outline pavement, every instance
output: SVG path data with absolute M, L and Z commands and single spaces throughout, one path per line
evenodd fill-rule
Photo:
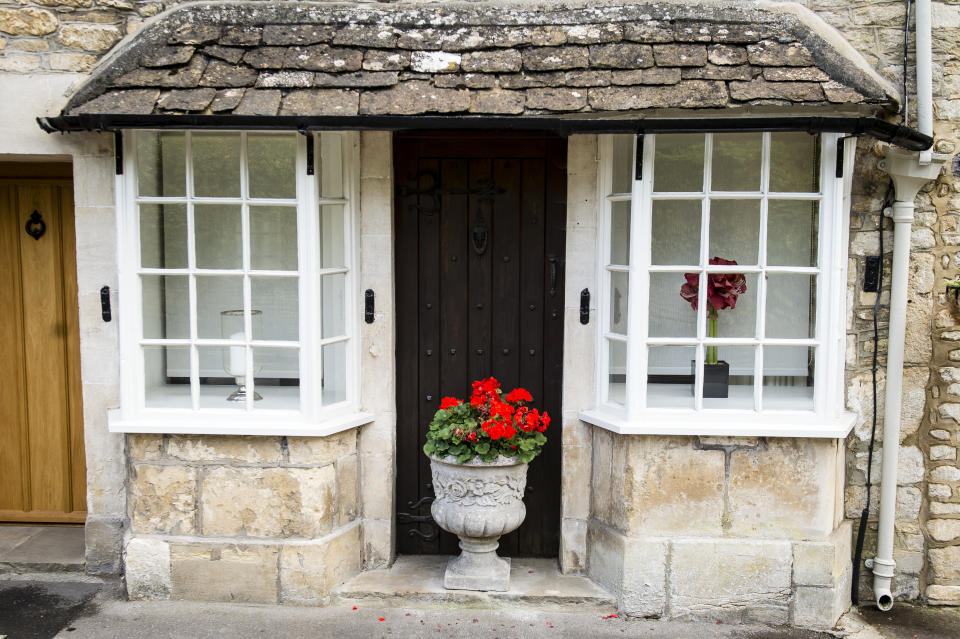
M 116 599 L 118 584 L 65 575 L 54 581 L 48 576 L 33 578 L 6 578 L 0 581 L 0 639 L 113 639 L 304 638 L 310 639 L 368 637 L 397 638 L 516 639 L 551 638 L 604 639 L 612 637 L 638 637 L 658 639 L 736 638 L 741 639 L 955 639 L 960 638 L 960 609 L 922 608 L 898 603 L 890 614 L 867 608 L 846 614 L 836 628 L 826 633 L 793 628 L 727 624 L 711 621 L 684 622 L 624 618 L 590 611 L 542 611 L 518 604 L 515 609 L 482 610 L 453 606 L 426 610 L 385 606 L 373 600 L 319 607 L 303 607 L 218 603 L 168 602 L 129 602 Z

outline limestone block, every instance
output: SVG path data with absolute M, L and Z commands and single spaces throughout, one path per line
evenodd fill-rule
M 333 462 L 342 457 L 355 454 L 357 449 L 357 429 L 351 429 L 324 437 L 288 437 L 289 460 L 291 464 L 325 464 Z
M 930 605 L 946 605 L 955 606 L 960 604 L 960 586 L 931 585 L 927 587 L 925 592 L 927 601 Z
M 23 54 L 8 54 L 0 58 L 0 71 L 19 73 L 28 73 L 38 69 L 41 65 L 41 60 L 40 56 Z
M 145 464 L 135 464 L 132 469 L 129 495 L 131 526 L 134 532 L 178 534 L 195 534 L 197 471 L 193 468 L 173 466 L 157 466 Z
M 685 539 L 673 541 L 670 571 L 670 586 L 671 616 L 714 613 L 719 609 L 740 609 L 762 605 L 787 606 L 790 600 L 792 590 L 791 579 L 792 550 L 790 542 L 749 539 L 708 539 L 702 540 Z
M 368 570 L 386 566 L 393 561 L 394 537 L 394 528 L 392 520 L 362 519 L 362 536 L 363 542 L 362 555 L 364 568 Z
M 38 36 L 53 33 L 57 28 L 58 21 L 54 14 L 46 10 L 29 7 L 21 9 L 0 9 L 0 31 L 12 35 L 34 35 Z
M 384 482 L 389 481 L 391 485 L 395 476 L 395 460 L 393 455 L 365 455 L 360 458 L 360 501 L 364 518 L 383 519 L 392 519 L 394 504 L 394 491 L 384 489 Z
M 126 434 L 127 454 L 131 461 L 155 461 L 161 457 L 161 447 L 163 439 L 162 435 L 150 434 Z
M 204 535 L 267 537 L 313 537 L 329 532 L 335 513 L 335 498 L 336 480 L 334 466 L 330 465 L 320 468 L 215 468 L 207 473 L 203 483 L 201 502 Z
M 189 462 L 234 462 L 258 464 L 274 464 L 280 461 L 281 455 L 279 437 L 192 435 L 188 436 L 176 435 L 170 437 L 167 446 L 167 456 Z
M 307 604 L 321 602 L 327 597 L 332 589 L 347 578 L 359 572 L 361 564 L 361 544 L 360 537 L 361 527 L 358 523 L 309 545 L 286 545 L 282 547 L 280 559 L 280 598 L 281 602 Z
M 665 613 L 666 583 L 666 567 L 668 544 L 666 539 L 646 538 L 628 538 L 624 550 L 623 561 L 622 584 L 620 588 L 619 609 L 631 616 L 642 617 L 659 617 Z
M 933 311 L 933 297 L 929 294 L 911 294 L 907 307 L 904 358 L 905 363 L 925 364 L 929 361 L 932 353 L 931 330 Z
M 956 503 L 947 503 L 933 502 L 929 504 L 931 515 L 960 515 L 960 504 Z
M 561 522 L 560 549 L 560 558 L 561 572 L 579 574 L 585 571 L 587 554 L 587 521 L 580 519 L 571 519 L 563 518 Z
M 88 514 L 84 527 L 85 563 L 85 570 L 87 574 L 98 575 L 120 575 L 122 562 L 121 551 L 125 526 L 125 520 L 119 516 Z
M 919 516 L 922 500 L 922 494 L 919 488 L 908 486 L 899 486 L 897 491 L 896 520 L 916 520 Z
M 924 460 L 923 453 L 915 446 L 904 446 L 900 448 L 898 460 L 898 485 L 904 485 L 917 483 L 923 480 L 924 474 Z
M 134 537 L 127 543 L 124 554 L 125 579 L 129 600 L 168 599 L 171 592 L 170 546 L 167 542 L 159 539 Z
M 122 34 L 119 28 L 112 25 L 90 24 L 71 24 L 63 26 L 60 30 L 58 39 L 64 46 L 96 52 L 106 51 L 122 38 Z
M 932 500 L 934 498 L 939 499 L 949 499 L 952 494 L 952 490 L 950 486 L 942 484 L 929 483 L 927 487 L 928 495 Z
M 930 480 L 934 482 L 944 482 L 944 483 L 960 481 L 960 468 L 950 465 L 943 465 L 932 469 L 929 474 Z
M 793 611 L 793 624 L 800 627 L 815 628 L 832 628 L 841 615 L 850 606 L 850 586 L 829 588 L 798 586 L 794 594 Z
M 934 445 L 936 446 L 931 446 L 929 451 L 931 460 L 957 460 L 957 450 L 954 446 L 940 445 Z
M 343 525 L 355 519 L 359 513 L 358 495 L 359 478 L 357 456 L 353 455 L 342 458 L 336 462 L 337 510 L 337 523 Z
M 561 512 L 563 518 L 584 519 L 589 518 L 590 500 L 590 493 L 589 486 L 591 471 L 591 451 L 589 447 L 571 446 L 564 446 L 562 450 L 561 469 Z
M 930 536 L 933 540 L 944 542 L 951 541 L 960 536 L 960 520 L 956 519 L 934 519 L 927 522 L 927 529 Z
M 825 541 L 800 541 L 793 545 L 793 581 L 796 586 L 836 587 L 844 569 L 849 565 L 852 522 L 847 520 Z
M 833 487 L 836 450 L 832 442 L 823 440 L 783 438 L 770 438 L 765 449 L 736 449 L 730 455 L 728 499 L 729 503 L 729 533 L 750 536 L 801 537 L 810 535 L 823 536 L 833 529 Z
M 278 598 L 278 547 L 270 545 L 175 544 L 170 545 L 170 563 L 171 599 L 184 600 L 241 603 L 276 603 Z

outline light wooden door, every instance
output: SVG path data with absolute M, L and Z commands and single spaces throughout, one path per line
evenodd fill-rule
M 86 513 L 85 472 L 80 384 L 75 244 L 72 182 L 66 179 L 0 178 L 0 522 L 84 522 Z

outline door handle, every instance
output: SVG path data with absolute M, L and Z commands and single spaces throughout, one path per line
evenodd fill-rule
M 557 283 L 557 258 L 553 256 L 548 257 L 549 267 L 549 289 L 548 293 L 550 297 L 554 297 L 556 293 Z

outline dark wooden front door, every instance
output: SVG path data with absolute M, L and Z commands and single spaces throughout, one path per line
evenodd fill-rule
M 508 556 L 558 556 L 560 521 L 560 456 L 566 168 L 566 140 L 537 134 L 483 132 L 475 134 L 425 133 L 398 134 L 395 141 L 396 213 L 397 401 L 397 493 L 398 553 L 403 554 L 457 553 L 457 537 L 439 530 L 429 517 L 433 495 L 428 458 L 422 453 L 426 429 L 443 396 L 468 397 L 471 381 L 493 375 L 502 382 L 505 392 L 522 385 L 534 395 L 534 405 L 545 409 L 554 417 L 543 454 L 531 463 L 526 496 L 527 518 L 518 531 L 501 539 L 501 554 Z

